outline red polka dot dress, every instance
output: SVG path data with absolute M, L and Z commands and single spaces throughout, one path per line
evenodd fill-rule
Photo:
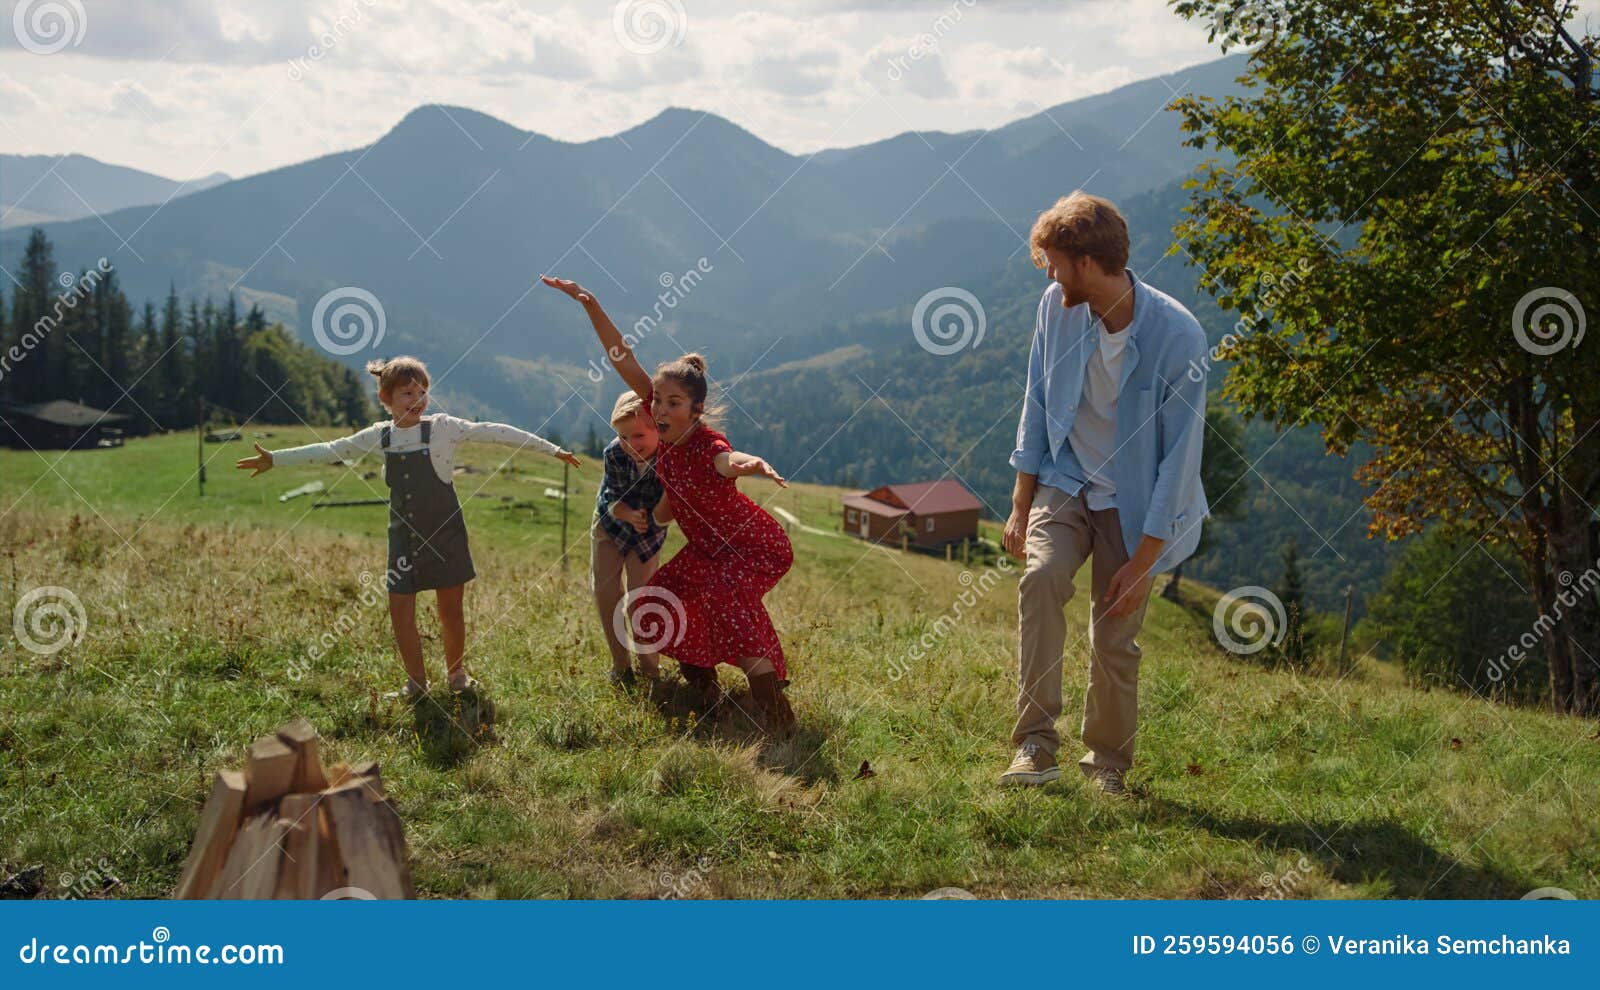
M 767 658 L 781 680 L 787 677 L 784 653 L 762 599 L 793 565 L 793 549 L 781 525 L 736 486 L 735 480 L 717 472 L 715 458 L 733 449 L 724 435 L 700 422 L 680 444 L 662 444 L 656 468 L 675 520 L 688 543 L 660 568 L 648 584 L 676 594 L 685 609 L 681 630 L 659 652 L 677 661 L 699 667 L 713 667 L 719 663 L 735 664 L 739 658 Z

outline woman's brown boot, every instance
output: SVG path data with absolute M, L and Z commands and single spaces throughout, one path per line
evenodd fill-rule
M 763 729 L 770 734 L 782 737 L 791 734 L 796 728 L 795 716 L 783 692 L 777 675 L 772 672 L 748 675 L 751 698 L 761 712 Z
M 715 668 L 700 667 L 688 664 L 680 664 L 681 672 L 686 682 L 697 694 L 704 719 L 714 720 L 722 717 L 724 695 L 720 687 Z

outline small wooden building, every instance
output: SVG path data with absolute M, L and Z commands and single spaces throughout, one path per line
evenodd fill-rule
M 0 444 L 22 449 L 72 449 L 121 444 L 122 431 L 114 425 L 127 419 L 127 415 L 104 411 L 66 400 L 54 400 L 30 405 L 0 404 Z
M 911 546 L 936 547 L 977 537 L 982 502 L 961 483 L 950 478 L 936 481 L 882 486 L 870 491 L 846 494 L 842 498 L 844 529 L 850 535 L 879 542 L 899 544 L 903 535 Z

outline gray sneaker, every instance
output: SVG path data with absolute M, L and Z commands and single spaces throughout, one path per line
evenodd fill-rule
M 1104 767 L 1094 767 L 1083 764 L 1079 764 L 1083 771 L 1097 789 L 1103 793 L 1114 796 L 1124 796 L 1128 793 L 1125 783 L 1125 771 L 1117 769 Z
M 1008 770 L 1000 776 L 1001 785 L 1024 786 L 1036 786 L 1060 779 L 1060 769 L 1054 756 L 1044 751 L 1036 743 L 1028 742 L 1019 747 Z

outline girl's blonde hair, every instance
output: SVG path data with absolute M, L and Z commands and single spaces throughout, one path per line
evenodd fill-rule
M 424 363 L 415 357 L 403 355 L 386 360 L 372 360 L 367 363 L 366 370 L 378 379 L 378 391 L 381 396 L 389 395 L 399 386 L 410 383 L 419 383 L 426 389 L 430 384 L 430 378 Z
M 611 416 L 610 422 L 613 427 L 645 412 L 642 399 L 633 391 L 629 390 L 622 393 L 615 402 Z
M 703 356 L 696 352 L 691 352 L 671 361 L 660 364 L 654 377 L 658 380 L 665 379 L 675 381 L 687 391 L 694 407 L 699 413 L 701 420 L 709 426 L 715 426 L 720 420 L 723 410 L 721 406 L 707 406 L 708 383 L 707 364 Z

